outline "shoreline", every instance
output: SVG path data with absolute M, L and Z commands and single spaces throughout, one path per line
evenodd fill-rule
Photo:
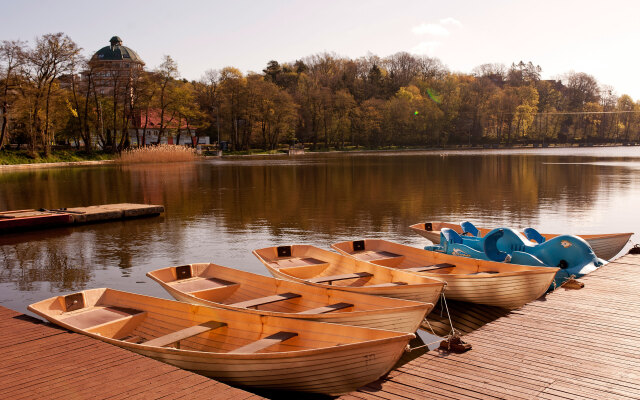
M 432 152 L 471 151 L 484 151 L 489 152 L 515 150 L 534 150 L 580 148 L 590 148 L 599 147 L 603 148 L 618 147 L 637 147 L 633 145 L 627 146 L 620 144 L 607 144 L 603 145 L 580 146 L 572 145 L 558 145 L 541 147 L 523 146 L 495 147 L 467 146 L 461 147 L 457 146 L 453 146 L 441 148 L 412 148 L 390 149 L 371 149 L 316 151 L 307 151 L 303 154 L 299 155 L 293 155 L 290 157 L 298 157 L 310 155 L 330 154 L 334 153 L 339 154 L 352 153 L 357 154 L 380 153 Z M 9 164 L 0 164 L 0 172 L 15 170 L 42 169 L 51 168 L 73 167 L 96 166 L 116 164 L 117 160 L 88 160 L 86 161 L 77 161 L 45 163 Z M 243 158 L 278 157 L 289 156 L 285 153 L 268 154 L 262 153 L 256 153 L 254 154 L 229 154 L 221 156 L 203 156 L 202 160 Z

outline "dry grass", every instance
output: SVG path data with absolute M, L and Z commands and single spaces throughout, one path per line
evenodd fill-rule
M 163 145 L 152 146 L 137 148 L 125 151 L 117 158 L 117 161 L 124 164 L 141 163 L 164 163 L 177 162 L 194 161 L 198 159 L 198 157 L 194 148 L 183 146 L 161 144 Z

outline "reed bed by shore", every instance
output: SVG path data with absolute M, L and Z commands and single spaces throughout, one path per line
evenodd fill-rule
M 140 163 L 162 163 L 196 161 L 199 157 L 194 148 L 184 146 L 168 145 L 162 145 L 142 147 L 124 151 L 116 158 L 117 162 L 125 164 Z

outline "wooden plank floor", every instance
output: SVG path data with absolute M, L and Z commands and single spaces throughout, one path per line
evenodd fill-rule
M 258 399 L 262 397 L 216 381 L 125 350 L 97 340 L 43 323 L 33 318 L 0 306 L 0 399 L 174 399 L 184 397 L 190 399 Z
M 393 371 L 385 378 L 348 395 L 343 399 L 404 399 L 409 398 L 456 399 L 640 399 L 640 255 L 627 255 L 581 279 L 586 286 L 579 290 L 560 289 L 480 328 L 465 336 L 465 340 L 473 345 L 473 350 L 463 354 L 449 354 L 432 351 L 412 360 Z

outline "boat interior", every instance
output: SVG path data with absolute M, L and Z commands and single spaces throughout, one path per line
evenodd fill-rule
M 51 298 L 29 306 L 30 310 L 73 330 L 82 331 L 101 337 L 139 345 L 218 353 L 237 354 L 269 353 L 324 348 L 366 340 L 389 338 L 405 334 L 339 325 L 319 323 L 294 319 L 263 316 L 188 304 L 108 289 L 93 289 L 68 295 Z
M 356 259 L 308 245 L 292 245 L 290 246 L 271 247 L 253 251 L 255 255 L 269 268 L 299 280 L 305 280 L 312 283 L 319 283 L 343 287 L 380 287 L 412 284 L 433 283 L 415 274 L 410 274 L 399 270 L 378 268 L 365 260 Z
M 201 263 L 165 268 L 149 272 L 148 276 L 165 286 L 168 291 L 175 290 L 205 302 L 218 303 L 236 307 L 265 311 L 284 313 L 315 314 L 368 311 L 415 305 L 420 304 L 407 301 L 388 298 L 365 297 L 342 291 L 336 291 L 273 278 L 212 264 Z

